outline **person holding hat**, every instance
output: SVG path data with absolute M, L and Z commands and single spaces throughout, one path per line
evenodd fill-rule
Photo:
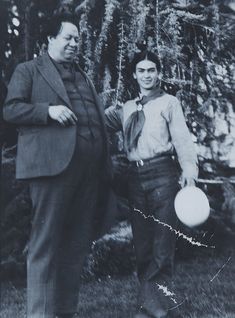
M 163 288 L 168 288 L 172 278 L 176 237 L 174 232 L 169 230 L 169 226 L 177 228 L 177 217 L 174 210 L 174 201 L 180 183 L 182 187 L 194 184 L 198 174 L 197 163 L 197 157 L 194 147 L 183 113 L 179 100 L 175 97 L 163 91 L 160 86 L 159 74 L 161 70 L 159 58 L 153 52 L 143 51 L 135 54 L 131 65 L 132 73 L 138 88 L 137 98 L 128 101 L 122 106 L 112 106 L 106 109 L 106 125 L 109 132 L 123 131 L 125 152 L 129 161 L 128 178 L 128 195 L 132 211 L 131 218 L 134 245 L 137 263 L 137 271 L 140 284 L 138 299 L 138 307 L 135 318 L 161 318 L 170 317 L 170 313 L 174 313 L 174 310 L 168 310 L 175 305 L 163 292 Z M 173 157 L 177 157 L 177 162 Z

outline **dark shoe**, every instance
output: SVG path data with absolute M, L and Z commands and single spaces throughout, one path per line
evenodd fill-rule
M 136 318 L 148 318 L 150 317 L 145 314 L 143 313 L 138 313 L 133 317 Z
M 78 318 L 78 313 L 72 313 L 68 314 L 59 314 L 54 317 L 56 318 Z
M 135 314 L 134 318 L 149 318 L 152 316 L 149 316 L 145 310 L 143 309 L 145 308 L 143 308 L 139 309 L 139 311 Z
M 182 318 L 184 317 L 180 314 L 175 312 L 170 312 L 167 317 L 168 318 Z
M 134 317 L 135 318 L 168 318 L 168 316 L 166 312 L 160 311 L 156 311 L 158 312 L 150 313 L 147 309 L 146 310 L 143 306 Z

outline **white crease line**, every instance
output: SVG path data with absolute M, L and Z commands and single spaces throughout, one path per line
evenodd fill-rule
M 214 235 L 214 233 L 210 236 L 209 240 L 211 240 Z
M 211 282 L 218 276 L 223 269 L 228 263 L 232 257 L 230 256 L 228 259 L 218 271 L 210 281 Z
M 151 219 L 159 224 L 160 224 L 166 227 L 171 231 L 175 233 L 178 237 L 181 237 L 186 240 L 193 245 L 199 246 L 202 247 L 206 247 L 215 248 L 215 246 L 209 246 L 205 244 L 201 243 L 197 241 L 191 237 L 189 237 L 183 233 L 179 231 L 174 229 L 173 227 L 166 223 L 162 222 L 156 218 L 152 215 L 150 215 L 146 216 L 143 212 L 138 209 L 134 208 L 134 211 L 138 212 L 140 214 L 146 219 L 150 218 Z
M 188 298 L 185 298 L 182 302 L 173 307 L 169 308 L 169 311 L 173 310 L 181 306 Z
M 171 300 L 176 304 L 178 304 L 174 297 L 172 296 L 176 296 L 174 295 L 176 294 L 168 290 L 168 288 L 166 286 L 158 284 L 157 282 L 156 284 L 159 290 L 162 290 L 164 295 L 168 297 L 170 297 Z

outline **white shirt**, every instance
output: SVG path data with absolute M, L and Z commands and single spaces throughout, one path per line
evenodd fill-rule
M 175 149 L 181 167 L 185 175 L 196 178 L 198 174 L 197 163 L 197 158 L 194 145 L 190 133 L 186 124 L 182 109 L 179 100 L 175 97 L 169 94 L 165 94 L 150 101 L 145 104 L 143 109 L 145 116 L 145 121 L 142 132 L 138 141 L 137 148 L 128 152 L 126 149 L 127 157 L 130 161 L 134 161 L 144 159 L 148 159 L 160 154 L 168 153 L 169 152 L 173 154 Z M 121 107 L 110 107 L 105 111 L 106 119 L 106 123 L 108 130 L 113 131 L 124 130 L 125 124 L 127 119 L 137 108 L 136 99 L 128 101 Z

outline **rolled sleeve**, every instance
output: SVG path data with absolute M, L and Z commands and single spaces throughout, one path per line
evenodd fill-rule
M 105 123 L 108 131 L 112 133 L 115 132 L 122 130 L 122 114 L 121 116 L 122 109 L 121 107 L 111 106 L 105 110 Z
M 176 151 L 180 165 L 185 176 L 190 177 L 196 179 L 198 175 L 197 155 L 195 149 L 194 143 L 193 142 L 188 128 L 186 124 L 182 108 L 179 101 L 176 97 L 172 97 L 171 101 L 169 102 L 168 109 L 168 119 L 169 129 L 173 145 Z

